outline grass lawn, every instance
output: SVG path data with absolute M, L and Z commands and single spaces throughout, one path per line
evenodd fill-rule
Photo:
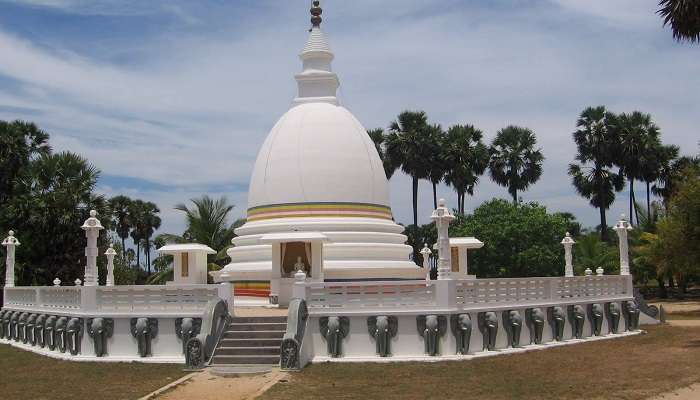
M 289 381 L 278 383 L 262 396 L 263 400 L 288 399 L 370 399 L 379 398 L 383 400 L 434 399 L 622 399 L 637 400 L 662 393 L 700 381 L 700 329 L 665 326 L 648 326 L 648 334 L 620 339 L 586 343 L 520 354 L 457 362 L 380 364 L 374 363 L 321 364 L 311 365 L 299 373 L 292 374 Z
M 102 400 L 121 399 L 136 399 L 153 391 L 184 375 L 181 365 L 126 363 L 98 363 L 62 361 L 39 355 L 2 344 L 0 348 L 0 392 L 3 399 L 53 399 L 57 400 L 94 399 Z

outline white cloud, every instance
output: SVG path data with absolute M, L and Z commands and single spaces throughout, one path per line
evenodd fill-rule
M 674 44 L 669 33 L 663 31 L 650 1 L 594 2 L 555 1 L 557 8 L 547 3 L 526 3 L 498 9 L 455 1 L 431 2 L 419 1 L 363 2 L 324 2 L 324 25 L 336 55 L 334 67 L 341 77 L 341 99 L 368 128 L 387 125 L 404 108 L 426 109 L 430 118 L 447 126 L 454 123 L 472 123 L 484 130 L 488 141 L 507 123 L 532 127 L 547 158 L 543 178 L 522 196 L 527 200 L 539 200 L 557 210 L 571 210 L 589 225 L 597 224 L 597 212 L 573 192 L 566 170 L 575 150 L 571 138 L 577 114 L 588 105 L 606 104 L 616 112 L 637 109 L 652 113 L 663 129 L 665 140 L 682 146 L 687 153 L 697 152 L 697 129 L 700 101 L 696 48 Z M 111 51 L 134 58 L 132 63 L 116 63 L 108 55 L 98 58 L 55 37 L 51 45 L 34 37 L 30 40 L 0 28 L 0 53 L 13 56 L 0 58 L 0 78 L 7 77 L 17 84 L 0 90 L 0 119 L 32 118 L 52 134 L 52 142 L 57 149 L 69 149 L 85 155 L 107 175 L 134 177 L 173 187 L 170 192 L 130 188 L 132 195 L 158 201 L 164 211 L 210 187 L 231 187 L 228 193 L 241 213 L 245 208 L 245 194 L 234 188 L 246 187 L 255 155 L 269 129 L 289 105 L 296 89 L 292 76 L 300 68 L 296 54 L 304 43 L 309 11 L 297 4 L 270 2 L 250 11 L 226 28 L 207 29 L 206 13 L 196 14 L 174 2 L 170 10 L 163 10 L 163 3 L 140 2 L 134 13 L 183 13 L 183 27 L 152 36 L 136 38 Z M 410 181 L 400 174 L 391 181 L 393 211 L 401 222 L 411 221 Z M 474 199 L 467 199 L 467 209 L 494 196 L 507 197 L 506 191 L 483 177 Z M 83 14 L 121 15 L 119 10 L 131 4 L 106 1 L 86 8 Z M 420 216 L 424 223 L 432 205 L 430 185 L 421 183 Z M 36 0 L 42 4 L 74 12 L 86 5 L 81 1 Z M 453 192 L 441 185 L 439 192 L 455 205 Z M 168 210 L 163 221 L 181 218 Z

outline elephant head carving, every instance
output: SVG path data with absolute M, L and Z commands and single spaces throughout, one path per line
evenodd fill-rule
M 98 357 L 102 357 L 107 354 L 107 339 L 111 337 L 113 333 L 114 325 L 113 319 L 100 317 L 100 318 L 87 319 L 87 331 L 89 336 L 93 339 L 95 354 Z
M 200 333 L 202 322 L 201 318 L 177 318 L 175 321 L 176 334 L 182 341 L 183 354 L 186 354 L 187 341 L 191 338 L 196 336 Z
M 68 321 L 68 317 L 62 316 L 57 319 L 55 327 L 56 346 L 57 346 L 59 351 L 65 352 L 67 347 L 67 330 L 66 332 Z
M 631 331 L 633 330 L 637 330 L 639 325 L 639 321 L 640 311 L 635 301 L 630 300 L 623 303 L 624 305 L 625 312 L 627 323 L 627 330 Z
M 372 316 L 367 319 L 369 334 L 375 339 L 376 345 L 376 353 L 385 358 L 391 354 L 390 345 L 391 339 L 397 334 L 398 328 L 398 319 L 394 316 Z
M 620 306 L 616 303 L 612 302 L 607 304 L 608 318 L 609 325 L 609 329 L 610 333 L 618 333 L 618 328 L 620 317 Z
M 329 356 L 334 358 L 342 356 L 342 340 L 349 334 L 350 321 L 348 317 L 338 316 L 330 316 L 328 317 L 322 317 L 319 321 L 321 335 L 324 337 L 327 343 L 327 351 Z
M 71 355 L 75 355 L 80 354 L 81 350 L 81 344 L 83 332 L 83 319 L 74 317 L 68 321 L 65 335 L 67 340 L 67 346 L 69 350 Z
M 11 313 L 10 320 L 10 339 L 17 341 L 19 341 L 19 317 L 21 313 L 17 311 Z
M 32 346 L 36 345 L 36 340 L 35 329 L 36 323 L 38 316 L 37 314 L 30 314 L 27 320 L 25 329 L 26 329 L 25 337 L 26 337 L 28 341 Z
M 519 311 L 515 310 L 510 310 L 503 313 L 504 323 L 505 328 L 509 338 L 509 345 L 514 348 L 519 347 L 523 321 Z
M 45 314 L 39 314 L 36 319 L 34 326 L 34 339 L 36 344 L 42 348 L 46 345 L 45 338 L 45 326 L 47 315 Z
M 592 325 L 592 333 L 596 336 L 601 336 L 602 324 L 604 317 L 604 309 L 602 305 L 598 303 L 591 304 L 590 313 Z
M 578 339 L 583 338 L 583 330 L 585 322 L 586 313 L 584 308 L 580 305 L 575 305 L 571 307 L 571 323 L 573 332 L 573 336 Z
M 22 342 L 23 343 L 27 343 L 28 340 L 26 327 L 29 314 L 29 313 L 24 312 L 22 313 L 21 313 L 18 319 L 18 325 L 17 329 L 18 333 L 18 337 L 17 340 Z
M 541 344 L 543 337 L 543 330 L 546 318 L 544 312 L 539 308 L 530 308 L 526 310 L 526 320 L 531 330 L 531 334 L 530 343 Z
M 469 314 L 463 313 L 465 314 L 453 314 L 450 318 L 450 324 L 452 332 L 455 337 L 457 354 L 462 354 L 460 355 L 468 354 L 472 327 L 472 322 Z
M 57 321 L 57 317 L 53 315 L 47 317 L 45 324 L 44 337 L 46 345 L 50 350 L 54 350 L 56 347 L 56 339 L 55 330 Z
M 137 339 L 138 345 L 138 352 L 141 358 L 151 355 L 151 340 L 156 337 L 158 332 L 158 320 L 155 318 L 147 318 L 143 317 L 141 318 L 131 318 L 131 334 Z
M 479 327 L 482 333 L 483 337 L 483 348 L 489 350 L 494 350 L 496 346 L 496 338 L 498 330 L 498 318 L 495 312 L 480 312 L 478 316 Z
M 0 339 L 5 338 L 6 327 L 5 322 L 5 315 L 7 312 L 7 310 L 4 310 L 0 309 Z
M 556 341 L 560 341 L 563 340 L 564 330 L 566 320 L 566 316 L 565 312 L 563 308 L 559 306 L 555 306 L 550 308 L 553 333 L 553 335 Z
M 424 338 L 424 350 L 426 354 L 433 356 L 439 355 L 439 347 L 440 338 L 445 334 L 447 327 L 447 318 L 443 315 L 419 315 L 417 318 L 417 327 L 419 334 Z

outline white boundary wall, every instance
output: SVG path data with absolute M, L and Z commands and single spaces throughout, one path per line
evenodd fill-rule
M 123 361 L 184 363 L 185 359 L 182 350 L 182 342 L 176 335 L 175 322 L 177 318 L 203 318 L 209 301 L 223 299 L 228 303 L 229 313 L 233 308 L 233 291 L 230 283 L 211 285 L 166 285 L 101 286 L 5 287 L 3 310 L 26 312 L 32 314 L 41 314 L 83 318 L 83 328 L 80 354 L 74 356 L 67 350 L 63 352 L 3 338 L 0 342 L 6 344 L 56 358 L 78 361 Z M 151 343 L 151 357 L 139 357 L 137 339 L 131 334 L 131 319 L 142 317 L 158 319 L 158 333 Z M 114 330 L 112 335 L 107 341 L 107 355 L 96 358 L 93 340 L 87 333 L 87 318 L 111 318 L 114 322 Z
M 619 337 L 639 333 L 638 329 L 630 332 L 624 313 L 624 303 L 633 299 L 632 277 L 628 275 L 495 279 L 454 279 L 427 281 L 295 282 L 295 297 L 305 297 L 309 313 L 301 351 L 301 366 L 307 362 L 398 361 L 430 361 L 466 359 L 504 353 L 519 352 L 593 340 Z M 380 315 L 395 316 L 398 321 L 398 331 L 391 341 L 391 357 L 381 357 L 376 354 L 376 343 L 368 332 L 367 317 Z M 439 341 L 440 355 L 426 356 L 423 337 L 418 332 L 417 317 L 423 315 L 445 315 L 448 328 Z M 320 319 L 329 316 L 340 316 L 349 318 L 349 333 L 342 341 L 342 357 L 334 358 L 328 356 L 326 340 L 321 333 Z M 472 321 L 469 351 L 467 355 L 458 355 L 456 340 L 450 328 L 450 315 L 467 313 Z M 478 313 L 495 311 L 499 322 L 495 351 L 484 351 L 483 336 L 478 323 Z M 519 311 L 523 321 L 519 348 L 510 348 L 503 314 L 511 310 Z M 546 316 L 542 336 L 542 344 L 530 344 L 532 334 L 525 315 L 528 308 L 540 308 Z M 582 339 L 575 339 L 568 307 L 581 304 L 586 312 Z M 555 341 L 553 322 L 550 318 L 550 307 L 561 306 L 566 313 L 563 341 Z M 593 324 L 590 306 L 596 303 L 606 308 L 600 336 L 593 336 Z M 616 303 L 621 311 L 617 333 L 610 333 L 607 304 Z M 642 317 L 642 323 L 655 323 L 652 319 Z

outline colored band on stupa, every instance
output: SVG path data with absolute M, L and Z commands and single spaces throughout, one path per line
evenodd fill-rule
M 249 208 L 247 212 L 247 221 L 255 221 L 282 218 L 325 217 L 350 217 L 375 218 L 393 220 L 393 216 L 390 207 L 381 205 L 362 203 L 336 202 L 324 202 L 322 203 L 294 203 L 267 205 Z

